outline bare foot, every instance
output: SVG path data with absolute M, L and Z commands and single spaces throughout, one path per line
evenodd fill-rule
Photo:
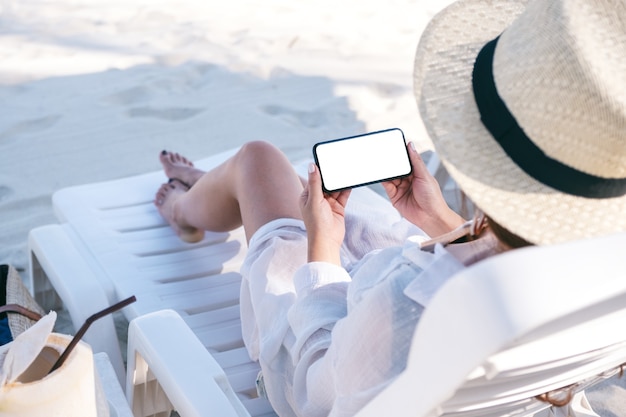
M 205 172 L 194 167 L 193 163 L 186 158 L 177 153 L 163 150 L 160 155 L 159 158 L 162 164 L 167 177 L 173 179 L 177 179 L 189 188 L 194 185 L 197 181 Z
M 154 203 L 160 213 L 166 220 L 179 237 L 184 241 L 190 243 L 195 243 L 201 241 L 204 236 L 204 231 L 193 227 L 180 225 L 176 220 L 175 209 L 175 201 L 189 189 L 177 180 L 161 185 L 155 197 Z

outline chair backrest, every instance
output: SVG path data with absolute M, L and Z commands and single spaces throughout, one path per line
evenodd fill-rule
M 386 415 L 419 417 L 452 414 L 456 416 L 505 416 L 528 415 L 547 407 L 546 403 L 536 400 L 536 396 L 565 387 L 580 390 L 598 375 L 618 367 L 626 361 L 626 335 L 623 331 L 626 319 L 626 232 L 614 235 L 557 245 L 519 249 L 478 263 L 458 274 L 440 290 L 424 314 L 415 332 L 407 369 L 384 391 L 367 405 L 358 416 L 363 417 Z

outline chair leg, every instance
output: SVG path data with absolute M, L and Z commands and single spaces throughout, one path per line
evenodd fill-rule
M 131 370 L 133 379 L 129 388 L 132 392 L 129 394 L 132 401 L 132 412 L 135 417 L 153 416 L 158 417 L 169 417 L 174 409 L 174 407 L 157 379 L 151 370 L 149 365 L 139 352 L 135 352 L 135 354 L 131 354 L 128 359 L 128 369 Z

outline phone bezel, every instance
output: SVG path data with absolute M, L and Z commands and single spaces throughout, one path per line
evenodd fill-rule
M 315 163 L 317 166 L 321 176 L 323 190 L 327 193 L 331 193 L 340 191 L 379 183 L 405 177 L 412 173 L 412 168 L 407 147 L 406 139 L 403 132 L 400 128 L 391 128 L 378 131 L 357 135 L 324 141 L 316 143 L 313 147 L 313 155 Z M 330 189 L 326 188 L 324 180 L 324 173 L 319 161 L 317 154 L 317 150 L 318 146 L 341 141 L 352 140 L 358 138 L 385 133 L 391 131 L 399 131 L 404 143 L 404 154 L 406 155 L 406 159 L 408 163 L 409 171 L 405 173 L 375 180 L 369 181 L 335 189 Z

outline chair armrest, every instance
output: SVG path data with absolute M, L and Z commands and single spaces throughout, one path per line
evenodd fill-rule
M 154 410 L 162 401 L 170 402 L 178 413 L 187 417 L 214 415 L 222 417 L 235 416 L 250 416 L 234 392 L 223 370 L 193 333 L 181 317 L 173 310 L 163 310 L 144 315 L 132 320 L 129 326 L 128 343 L 128 367 L 126 387 L 126 395 L 135 416 L 151 415 L 164 410 Z M 165 396 L 154 387 L 153 378 L 157 381 Z
M 108 299 L 93 270 L 78 250 L 66 232 L 62 225 L 53 224 L 36 228 L 29 232 L 30 273 L 27 285 L 37 301 L 41 303 L 39 299 L 39 287 L 51 284 L 70 314 L 75 331 L 79 329 L 91 315 L 110 306 Z M 91 345 L 93 352 L 107 352 L 121 385 L 124 380 L 125 370 L 113 318 L 109 315 L 98 320 L 92 324 L 82 340 Z M 47 279 L 49 283 L 43 282 Z

